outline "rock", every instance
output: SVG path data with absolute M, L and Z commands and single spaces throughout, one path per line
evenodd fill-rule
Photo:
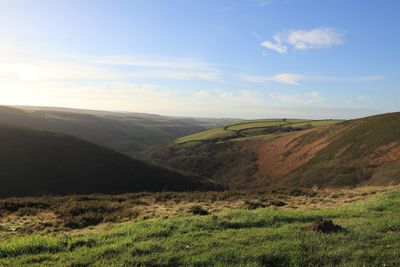
M 316 220 L 310 225 L 310 229 L 317 232 L 327 233 L 331 233 L 340 232 L 344 230 L 341 226 L 334 224 L 332 220 L 324 220 L 321 218 L 320 218 Z

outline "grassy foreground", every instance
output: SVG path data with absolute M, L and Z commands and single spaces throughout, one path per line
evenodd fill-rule
M 334 209 L 310 211 L 278 210 L 271 208 L 264 208 L 253 210 L 230 210 L 206 216 L 179 216 L 166 219 L 159 218 L 135 222 L 120 223 L 113 228 L 77 234 L 70 234 L 41 235 L 35 234 L 12 238 L 0 243 L 0 266 L 184 266 L 400 266 L 400 190 L 396 189 L 377 197 L 372 197 L 366 201 Z M 331 234 L 316 233 L 308 230 L 308 225 L 318 217 L 328 218 L 345 228 L 346 232 Z

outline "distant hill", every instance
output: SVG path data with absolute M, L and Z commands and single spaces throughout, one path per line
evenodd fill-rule
M 215 119 L 199 118 L 169 117 L 150 114 L 98 111 L 47 107 L 14 107 L 0 106 L 0 123 L 37 130 L 42 130 L 72 135 L 113 149 L 130 156 L 134 156 L 139 152 L 144 150 L 154 145 L 161 144 L 185 135 L 215 127 L 223 124 L 230 123 L 238 120 L 232 119 Z
M 134 159 L 114 151 L 80 139 L 75 137 L 52 133 L 19 128 L 4 125 L 0 125 L 0 197 L 12 196 L 45 195 L 49 194 L 53 195 L 107 193 L 107 194 L 144 191 L 181 191 L 208 190 L 216 188 L 213 183 L 193 175 L 186 175 Z
M 287 132 L 281 132 L 282 124 L 271 126 L 264 125 L 261 134 L 245 138 L 236 136 L 232 137 L 213 138 L 181 144 L 182 140 L 189 140 L 194 136 L 204 136 L 204 133 L 181 138 L 174 142 L 163 146 L 154 147 L 142 154 L 143 158 L 154 161 L 160 164 L 211 178 L 216 181 L 232 188 L 238 188 L 264 186 L 336 187 L 366 185 L 386 185 L 400 182 L 400 113 L 391 113 L 354 120 L 330 123 L 321 123 L 316 127 L 306 127 Z M 232 125 L 223 129 L 233 129 Z

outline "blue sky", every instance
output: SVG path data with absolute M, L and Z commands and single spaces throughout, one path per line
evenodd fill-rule
M 399 110 L 400 44 L 400 2 L 391 0 L 214 0 L 210 1 L 180 0 L 81 1 L 73 0 L 0 0 L 0 104 L 15 105 L 37 105 L 142 112 L 186 116 L 259 118 L 268 117 L 349 118 Z

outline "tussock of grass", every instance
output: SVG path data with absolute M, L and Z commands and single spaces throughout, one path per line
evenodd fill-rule
M 329 210 L 305 211 L 285 211 L 268 208 L 262 208 L 255 210 L 233 210 L 207 216 L 195 216 L 191 215 L 166 219 L 154 219 L 143 221 L 118 224 L 114 229 L 105 232 L 66 236 L 61 235 L 51 236 L 30 235 L 25 237 L 17 237 L 0 244 L 0 265 L 25 266 L 44 266 L 49 265 L 72 266 L 82 266 L 86 264 L 92 266 L 204 266 L 399 266 L 400 228 L 398 221 L 400 213 L 400 190 L 396 189 L 379 197 L 374 197 L 366 202 Z M 331 219 L 348 230 L 342 233 L 325 234 L 308 231 L 308 224 L 320 217 Z

